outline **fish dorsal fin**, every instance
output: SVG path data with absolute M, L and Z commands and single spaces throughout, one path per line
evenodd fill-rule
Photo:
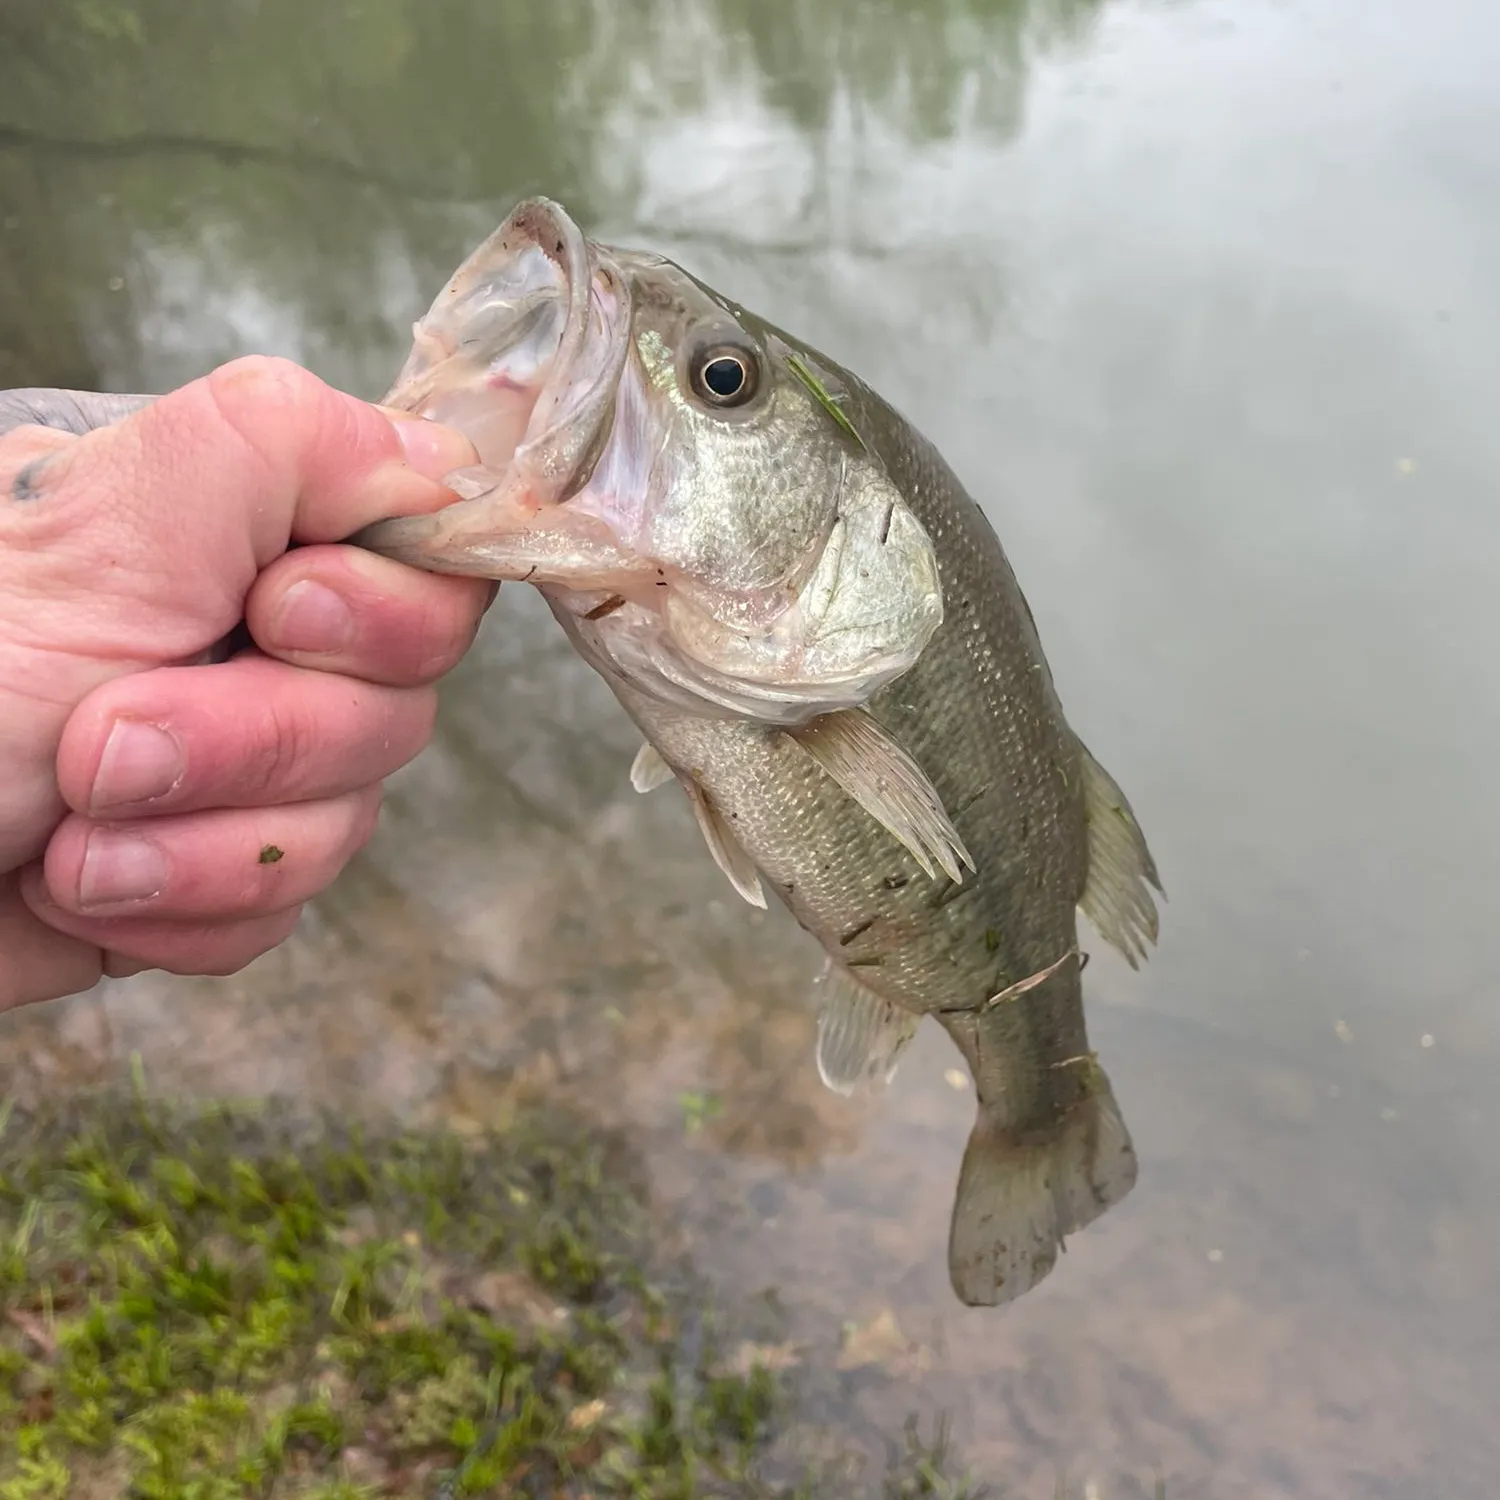
M 630 772 L 631 785 L 639 793 L 648 793 L 672 780 L 675 774 L 654 746 L 647 742 L 642 744 L 633 761 Z
M 870 991 L 843 968 L 829 964 L 819 982 L 822 995 L 818 1018 L 817 1066 L 824 1085 L 846 1097 L 862 1084 L 885 1085 L 894 1077 L 900 1056 L 915 1034 L 921 1017 L 906 1011 Z
M 855 708 L 824 715 L 799 728 L 786 731 L 853 800 L 904 846 L 929 878 L 935 880 L 938 867 L 956 884 L 962 881 L 961 863 L 973 871 L 976 866 L 946 812 L 940 798 L 921 768 L 869 714 Z
M 1088 835 L 1088 873 L 1079 907 L 1103 938 L 1118 950 L 1135 969 L 1148 955 L 1148 946 L 1156 941 L 1159 928 L 1158 912 L 1148 886 L 1164 895 L 1156 867 L 1130 805 L 1115 781 L 1081 744 L 1079 748 Z
M 720 812 L 714 807 L 705 791 L 694 782 L 684 782 L 688 797 L 711 855 L 739 894 L 751 905 L 765 909 L 766 902 L 757 868 L 736 838 Z

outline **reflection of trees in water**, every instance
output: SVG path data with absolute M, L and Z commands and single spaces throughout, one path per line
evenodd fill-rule
M 201 263 L 206 288 L 244 279 L 295 316 L 303 357 L 342 378 L 399 358 L 378 294 L 394 291 L 415 307 L 515 195 L 545 189 L 588 221 L 628 216 L 639 188 L 630 137 L 685 115 L 709 120 L 749 92 L 816 146 L 841 106 L 916 144 L 968 130 L 1004 135 L 1016 127 L 1029 51 L 1083 27 L 1103 0 L 762 0 L 557 0 L 545 5 L 494 5 L 485 0 L 364 0 L 360 6 L 288 0 L 225 8 L 177 0 L 13 0 L 0 11 L 0 179 L 7 211 L 0 261 L 12 294 L 0 310 L 0 352 L 6 379 L 87 382 L 99 364 L 127 384 L 138 367 L 174 379 L 186 372 L 151 351 L 174 342 L 198 365 L 269 337 L 249 331 L 210 296 L 203 312 L 170 303 L 183 266 L 148 253 L 163 245 Z M 130 329 L 130 307 L 163 308 L 172 337 L 153 327 L 144 352 Z
M 82 297 L 74 272 L 77 264 L 66 248 L 56 243 L 58 223 L 68 215 L 68 183 L 51 178 L 39 162 L 21 153 L 8 153 L 0 146 L 0 388 L 41 382 L 86 387 L 97 384 L 98 368 L 90 350 L 91 340 L 84 320 L 97 314 L 98 296 Z
M 918 142 L 951 134 L 963 119 L 973 128 L 1010 128 L 1029 52 L 1082 31 L 1103 0 L 762 0 L 553 0 L 547 5 L 496 5 L 487 0 L 363 0 L 357 8 L 328 0 L 263 0 L 245 7 L 205 6 L 189 0 L 13 0 L 0 15 L 6 86 L 3 119 L 57 136 L 191 135 L 207 140 L 305 150 L 309 156 L 358 164 L 419 189 L 468 198 L 482 195 L 519 152 L 574 196 L 589 187 L 592 146 L 622 99 L 670 113 L 710 110 L 724 82 L 752 69 L 773 103 L 809 132 L 825 127 L 838 94 L 887 115 L 900 132 Z
M 813 6 L 794 2 L 745 6 L 734 0 L 717 0 L 714 13 L 727 34 L 744 35 L 768 84 L 771 99 L 811 132 L 826 126 L 836 93 L 846 89 L 856 105 L 879 110 L 902 135 L 917 142 L 949 136 L 965 121 L 972 128 L 1008 133 L 1017 126 L 1028 51 L 1081 32 L 1102 0 L 838 0 Z

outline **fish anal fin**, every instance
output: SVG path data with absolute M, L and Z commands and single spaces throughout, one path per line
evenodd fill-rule
M 824 715 L 799 728 L 786 731 L 845 792 L 906 848 L 929 879 L 940 869 L 956 884 L 962 881 L 961 864 L 974 871 L 975 865 L 933 786 L 918 764 L 867 712 L 851 709 Z
M 645 794 L 671 781 L 675 774 L 659 752 L 648 741 L 641 745 L 632 763 L 630 777 L 633 788 L 639 793 Z
M 833 1092 L 848 1096 L 862 1086 L 884 1086 L 895 1076 L 901 1054 L 915 1035 L 921 1018 L 876 995 L 840 966 L 830 964 L 820 979 L 821 999 L 818 1017 L 817 1065 L 822 1082 Z
M 982 1104 L 965 1150 L 950 1227 L 949 1256 L 950 1281 L 959 1299 L 968 1306 L 999 1306 L 1031 1290 L 1049 1274 L 1066 1237 L 1084 1228 L 1125 1197 L 1136 1183 L 1138 1161 L 1106 1076 L 1096 1068 L 1095 1087 L 1048 1130 L 1011 1134 L 994 1126 Z
M 739 895 L 752 906 L 765 909 L 766 902 L 758 870 L 733 833 L 729 824 L 701 787 L 692 782 L 685 782 L 689 800 L 710 853 Z
M 1088 874 L 1079 907 L 1101 936 L 1121 953 L 1134 969 L 1146 958 L 1159 933 L 1159 915 L 1148 886 L 1164 896 L 1158 873 L 1142 832 L 1126 797 L 1109 774 L 1081 744 L 1079 748 L 1087 826 Z

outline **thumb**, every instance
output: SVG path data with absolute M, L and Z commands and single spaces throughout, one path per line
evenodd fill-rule
M 430 512 L 454 501 L 440 476 L 475 460 L 473 448 L 459 433 L 431 422 L 386 411 L 340 392 L 287 360 L 252 358 L 236 361 L 80 438 L 29 426 L 0 441 L 0 503 L 0 632 L 10 598 L 41 598 L 41 614 L 29 607 L 26 631 L 50 648 L 147 667 L 194 657 L 228 632 L 241 618 L 243 600 L 258 572 L 293 542 L 336 542 L 382 516 Z

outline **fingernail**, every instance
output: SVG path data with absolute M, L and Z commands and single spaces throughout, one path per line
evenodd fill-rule
M 79 891 L 80 909 L 87 911 L 103 906 L 142 901 L 158 894 L 166 882 L 168 869 L 165 857 L 156 845 L 136 835 L 108 829 L 96 829 L 89 835 L 80 876 Z
M 117 720 L 106 742 L 91 790 L 89 809 L 95 815 L 108 810 L 150 801 L 165 795 L 175 787 L 185 770 L 185 762 L 179 743 L 170 733 L 154 725 L 124 718 Z
M 385 408 L 380 408 L 391 422 L 401 444 L 406 461 L 416 471 L 428 478 L 439 480 L 456 469 L 478 463 L 478 455 L 470 441 L 455 429 L 431 420 L 393 412 Z
M 354 633 L 354 620 L 351 610 L 342 597 L 324 585 L 305 579 L 293 585 L 285 594 L 270 623 L 271 644 L 280 649 L 321 654 L 333 653 L 345 648 Z

